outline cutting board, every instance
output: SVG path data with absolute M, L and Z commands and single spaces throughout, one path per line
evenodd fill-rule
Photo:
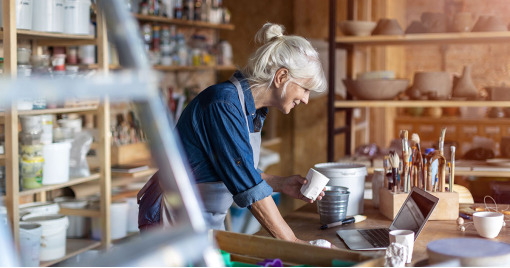
M 427 251 L 429 258 L 429 264 L 441 263 L 442 262 L 454 259 L 459 259 L 462 266 L 510 266 L 510 244 L 477 238 L 450 238 L 448 239 L 443 239 L 430 242 L 427 246 Z

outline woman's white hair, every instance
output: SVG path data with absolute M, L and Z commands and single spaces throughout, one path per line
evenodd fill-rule
M 255 36 L 255 41 L 262 44 L 250 58 L 242 73 L 254 87 L 261 86 L 269 88 L 273 81 L 276 72 L 281 68 L 286 68 L 289 72 L 290 78 L 284 85 L 283 96 L 289 81 L 296 79 L 305 79 L 307 83 L 299 85 L 312 91 L 321 92 L 325 91 L 327 87 L 326 79 L 320 62 L 318 53 L 312 46 L 309 41 L 302 37 L 298 36 L 287 36 L 283 35 L 284 27 L 277 24 L 265 23 Z

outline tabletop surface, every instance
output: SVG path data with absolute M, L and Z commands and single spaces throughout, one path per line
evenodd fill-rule
M 306 240 L 326 239 L 339 248 L 344 249 L 349 249 L 335 232 L 340 229 L 365 228 L 385 228 L 389 227 L 392 221 L 380 214 L 378 209 L 373 207 L 371 200 L 365 200 L 363 215 L 367 216 L 366 220 L 362 222 L 320 230 L 319 227 L 321 226 L 317 209 L 316 204 L 308 204 L 284 217 L 286 221 L 299 239 Z M 432 241 L 447 238 L 457 238 L 461 237 L 468 238 L 481 238 L 477 233 L 471 220 L 465 220 L 465 224 L 466 230 L 463 232 L 458 229 L 456 221 L 453 220 L 449 221 L 428 221 L 415 242 L 413 256 L 413 264 L 421 262 L 427 259 L 427 244 Z M 487 240 L 510 243 L 510 229 L 508 224 L 502 228 L 497 238 Z M 255 235 L 269 236 L 269 234 L 263 229 Z M 482 207 L 482 204 L 476 206 Z M 507 207 L 507 205 L 503 205 L 502 207 Z

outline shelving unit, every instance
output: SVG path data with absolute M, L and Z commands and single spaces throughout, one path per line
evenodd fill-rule
M 336 18 L 336 0 L 330 0 L 329 38 L 329 70 L 328 121 L 328 161 L 335 161 L 334 153 L 335 143 L 334 137 L 339 134 L 345 134 L 345 155 L 353 154 L 354 146 L 354 131 L 359 128 L 353 122 L 353 108 L 378 108 L 401 107 L 510 107 L 510 102 L 506 101 L 459 101 L 455 100 L 435 101 L 419 101 L 389 100 L 385 101 L 363 100 L 355 100 L 347 93 L 347 100 L 336 100 L 335 87 L 335 48 L 345 49 L 347 53 L 347 67 L 346 72 L 348 78 L 354 79 L 356 69 L 355 54 L 358 49 L 373 46 L 381 46 L 398 45 L 402 46 L 431 44 L 435 45 L 456 44 L 499 43 L 510 42 L 510 32 L 479 32 L 411 34 L 388 36 L 390 35 L 368 36 L 348 36 L 336 37 L 336 29 L 337 25 Z M 340 111 L 345 111 L 345 126 L 336 128 L 334 124 L 335 120 L 335 114 Z M 354 19 L 356 11 L 354 0 L 348 0 L 348 6 L 347 19 Z M 476 176 L 482 173 L 477 171 L 458 171 L 455 175 L 471 175 Z M 492 176 L 493 171 L 484 171 L 483 175 Z M 501 172 L 494 171 L 494 176 L 501 176 Z M 370 2 L 364 2 L 370 6 Z
M 104 98 L 99 105 L 93 106 L 24 111 L 17 111 L 15 103 L 0 113 L 2 121 L 5 125 L 5 154 L 1 158 L 5 160 L 6 174 L 6 196 L 3 198 L 7 207 L 9 221 L 12 228 L 12 233 L 15 243 L 19 245 L 19 211 L 20 197 L 33 196 L 36 201 L 46 201 L 46 192 L 74 185 L 90 182 L 99 183 L 101 198 L 99 211 L 60 210 L 62 214 L 76 215 L 77 211 L 82 214 L 101 218 L 101 227 L 103 235 L 100 241 L 84 239 L 67 239 L 66 255 L 62 258 L 46 262 L 41 262 L 40 266 L 49 266 L 91 249 L 99 247 L 108 249 L 111 243 L 110 234 L 110 221 L 109 217 L 111 196 L 110 137 L 110 111 L 108 98 Z M 99 139 L 96 141 L 100 163 L 99 173 L 93 173 L 89 177 L 79 178 L 71 178 L 69 182 L 20 191 L 20 185 L 18 151 L 18 116 L 23 115 L 58 114 L 63 113 L 95 113 L 98 118 Z M 96 45 L 97 49 L 98 69 L 102 72 L 108 72 L 108 57 L 106 27 L 102 14 L 97 14 L 97 35 L 75 35 L 56 33 L 50 33 L 16 29 L 15 9 L 15 0 L 4 0 L 2 4 L 3 10 L 3 28 L 0 32 L 0 37 L 3 41 L 4 61 L 4 75 L 13 79 L 17 77 L 17 48 L 18 40 L 29 40 L 32 44 L 32 49 L 41 46 L 63 46 Z

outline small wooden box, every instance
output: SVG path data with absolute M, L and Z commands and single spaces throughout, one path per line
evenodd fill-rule
M 144 143 L 136 143 L 132 144 L 127 144 L 119 146 L 111 146 L 111 165 L 117 165 L 130 164 L 138 162 L 150 160 L 151 158 L 151 153 L 148 144 Z
M 459 197 L 458 193 L 454 192 L 431 192 L 429 193 L 439 198 L 439 201 L 434 211 L 428 220 L 456 220 L 459 216 Z M 380 193 L 379 210 L 383 215 L 392 220 L 394 219 L 408 195 L 408 193 L 401 193 L 397 194 L 393 193 L 387 189 L 381 188 Z

